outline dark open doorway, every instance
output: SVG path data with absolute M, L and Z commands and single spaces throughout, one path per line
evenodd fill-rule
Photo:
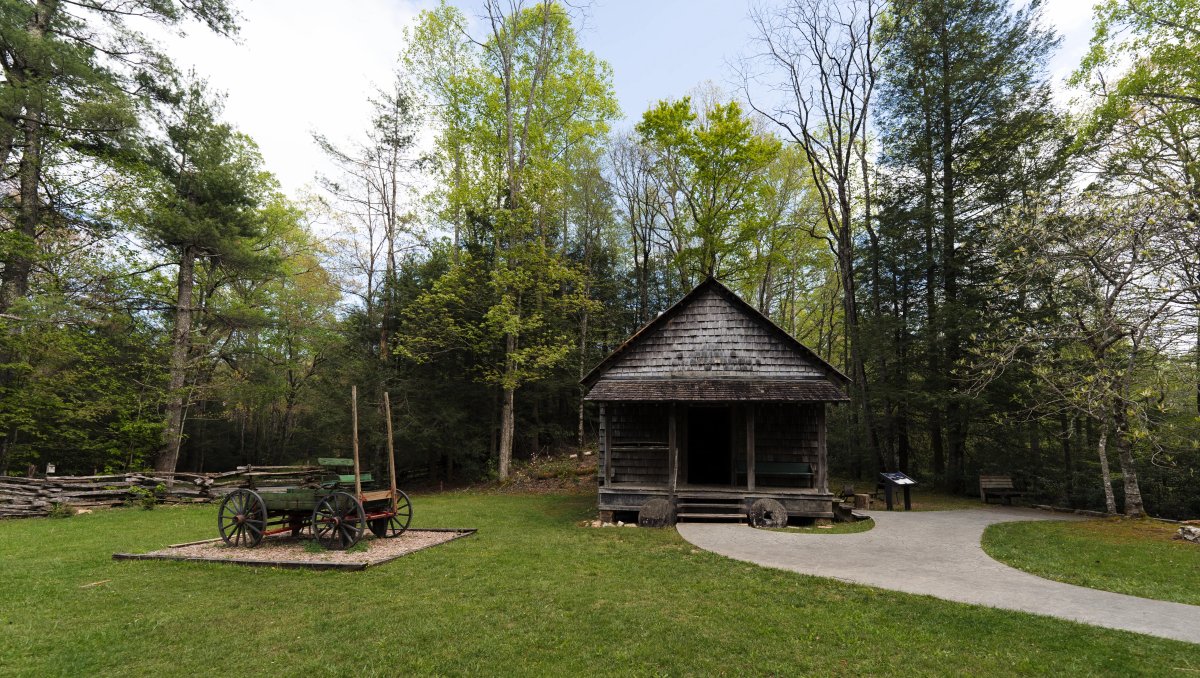
M 712 407 L 694 406 L 689 408 L 687 419 L 687 482 L 691 484 L 722 485 L 732 485 L 731 471 L 732 460 L 731 411 L 729 407 Z

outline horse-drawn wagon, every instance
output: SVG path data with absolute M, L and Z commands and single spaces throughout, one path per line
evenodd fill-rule
M 332 477 L 315 488 L 289 488 L 283 492 L 260 492 L 252 487 L 239 488 L 229 493 L 222 501 L 218 513 L 218 527 L 221 538 L 230 546 L 256 547 L 267 536 L 289 532 L 297 538 L 307 529 L 311 538 L 327 548 L 339 550 L 355 546 L 368 528 L 377 538 L 398 537 L 409 527 L 413 513 L 412 504 L 407 494 L 397 489 L 390 406 L 386 392 L 384 398 L 386 416 L 389 471 L 388 486 L 382 489 L 373 489 L 374 479 L 370 473 L 363 473 L 359 465 L 357 419 L 357 391 L 353 389 L 353 458 L 319 458 L 320 466 L 331 469 Z

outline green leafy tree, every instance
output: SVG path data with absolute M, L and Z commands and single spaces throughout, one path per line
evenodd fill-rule
M 466 293 L 477 297 L 485 289 L 488 307 L 470 335 L 483 345 L 476 348 L 477 355 L 487 355 L 491 346 L 498 346 L 497 361 L 479 366 L 480 377 L 499 388 L 501 394 L 497 470 L 502 480 L 508 476 L 514 442 L 516 414 L 515 393 L 524 384 L 542 379 L 570 356 L 573 342 L 561 324 L 587 302 L 577 267 L 563 256 L 561 219 L 574 175 L 570 161 L 577 150 L 600 143 L 617 111 L 611 89 L 609 68 L 580 47 L 565 7 L 549 0 L 506 10 L 493 1 L 485 4 L 488 37 L 462 44 L 461 34 L 445 27 L 466 25 L 461 14 L 444 6 L 425 15 L 416 34 L 441 43 L 420 48 L 423 55 L 473 51 L 459 71 L 468 77 L 449 77 L 443 68 L 422 71 L 433 92 L 441 94 L 439 104 L 467 108 L 471 126 L 445 125 L 439 133 L 444 212 L 455 223 L 460 215 L 472 224 L 463 253 L 472 255 L 435 287 L 423 306 L 445 302 L 458 306 Z M 419 340 L 408 349 L 410 355 L 421 355 Z M 484 283 L 482 288 L 466 288 L 468 279 Z M 467 174 L 468 158 L 477 162 L 476 169 Z
M 88 220 L 73 218 L 70 199 L 64 200 L 60 192 L 70 193 L 78 184 L 79 169 L 95 162 L 107 163 L 135 152 L 138 115 L 171 76 L 171 64 L 138 29 L 133 17 L 171 28 L 195 19 L 217 33 L 230 34 L 236 30 L 236 16 L 225 1 L 176 2 L 172 0 L 134 0 L 130 2 L 64 2 L 60 0 L 7 0 L 0 7 L 0 173 L 16 179 L 17 189 L 1 202 L 5 236 L 0 253 L 4 265 L 0 280 L 0 312 L 5 312 L 28 293 L 29 279 L 37 258 L 37 241 L 49 219 L 63 219 L 85 228 Z
M 263 230 L 259 209 L 263 195 L 271 186 L 271 179 L 261 168 L 261 158 L 251 140 L 219 120 L 220 107 L 200 82 L 192 82 L 165 113 L 165 142 L 151 149 L 149 165 L 156 173 L 144 219 L 144 230 L 148 243 L 173 257 L 178 263 L 172 325 L 167 415 L 163 449 L 154 462 L 156 470 L 174 472 L 179 456 L 187 398 L 186 387 L 196 306 L 195 289 L 198 262 L 212 269 L 247 269 L 268 266 L 271 259 L 263 257 L 253 246 Z
M 1200 132 L 1200 38 L 1200 4 L 1192 0 L 1110 1 L 1099 3 L 1095 9 L 1095 31 L 1089 51 L 1070 82 L 1088 91 L 1091 107 L 1082 122 L 1077 146 L 1096 171 L 1123 191 L 1154 194 L 1177 203 L 1180 215 L 1193 227 L 1179 232 L 1176 247 L 1182 252 L 1200 252 Z M 1196 325 L 1193 355 L 1196 412 L 1200 412 L 1200 297 L 1191 298 Z M 1200 282 L 1200 255 L 1180 259 L 1190 282 Z
M 1021 312 L 1019 300 L 994 294 L 986 282 L 994 278 L 992 253 L 988 252 L 989 233 L 1012 214 L 1032 215 L 1041 190 L 1062 175 L 1061 163 L 1056 162 L 1053 140 L 1057 125 L 1045 72 L 1046 58 L 1057 43 L 1054 34 L 1040 25 L 1040 3 L 1013 10 L 1005 0 L 957 0 L 953 2 L 916 2 L 893 8 L 881 27 L 883 58 L 879 113 L 884 164 L 897 178 L 890 185 L 889 209 L 880 217 L 900 219 L 897 224 L 880 226 L 913 247 L 905 256 L 919 261 L 924 278 L 912 287 L 904 315 L 911 324 L 907 331 L 920 336 L 924 365 L 914 365 L 915 345 L 905 349 L 905 362 L 888 361 L 886 381 L 911 384 L 908 374 L 919 374 L 919 392 L 900 395 L 908 412 L 916 405 L 929 412 L 925 422 L 933 471 L 949 488 L 962 489 L 975 403 L 959 385 L 959 375 L 972 334 L 1000 315 Z M 871 290 L 881 298 L 886 291 L 881 280 L 870 280 Z M 887 427 L 893 431 L 911 429 L 905 425 Z
M 764 222 L 762 195 L 767 189 L 767 172 L 780 153 L 780 142 L 772 136 L 757 133 L 737 102 L 717 103 L 698 111 L 689 97 L 675 101 L 662 101 L 646 112 L 636 128 L 644 143 L 652 149 L 656 180 L 662 195 L 663 215 L 672 233 L 681 285 L 686 288 L 707 276 L 737 277 L 754 242 L 761 238 Z

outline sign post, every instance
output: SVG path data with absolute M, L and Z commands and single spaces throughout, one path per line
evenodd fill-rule
M 886 505 L 888 511 L 892 511 L 894 504 L 894 489 L 899 488 L 903 488 L 904 506 L 904 511 L 911 511 L 911 503 L 910 488 L 917 482 L 902 472 L 884 472 L 880 474 L 881 482 L 885 491 Z

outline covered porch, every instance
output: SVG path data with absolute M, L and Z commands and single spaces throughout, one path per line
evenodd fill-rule
M 783 504 L 791 517 L 833 518 L 827 475 L 824 402 L 742 402 L 676 401 L 668 402 L 600 402 L 600 469 L 599 510 L 609 518 L 634 511 L 654 499 L 667 499 L 680 519 L 743 519 L 756 499 L 771 498 Z

